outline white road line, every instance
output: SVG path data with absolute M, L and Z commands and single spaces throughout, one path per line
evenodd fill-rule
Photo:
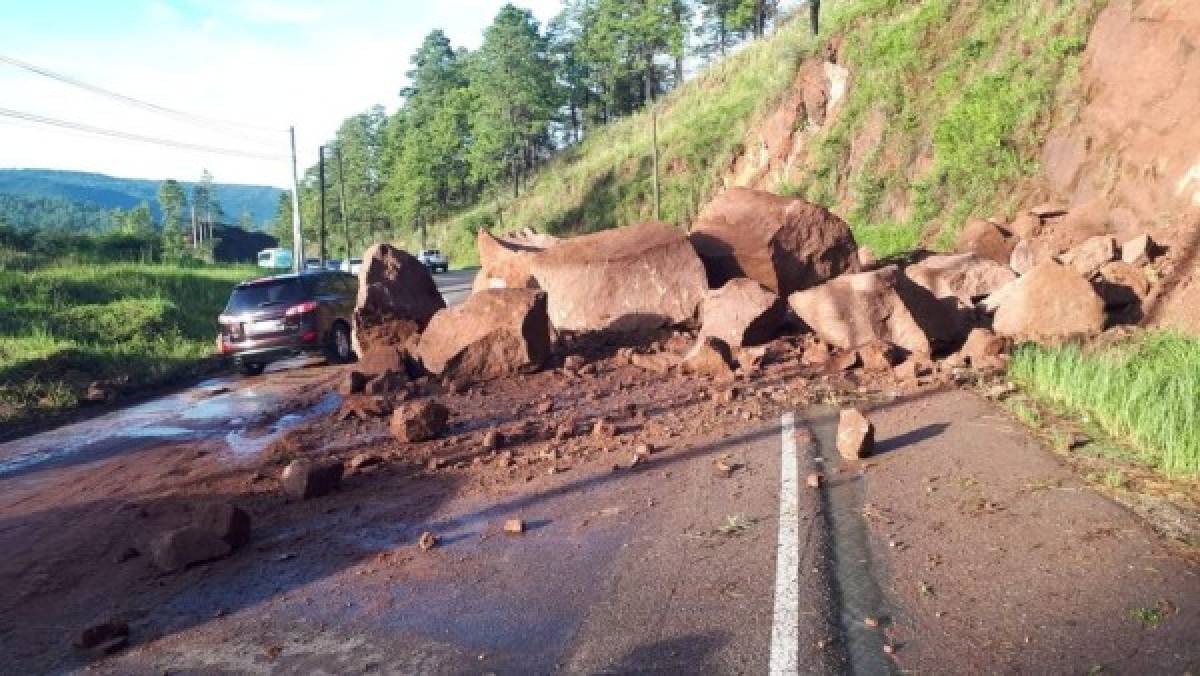
M 798 467 L 794 412 L 783 414 L 781 421 L 782 439 L 777 547 L 773 621 L 769 670 L 770 674 L 799 674 L 799 520 Z

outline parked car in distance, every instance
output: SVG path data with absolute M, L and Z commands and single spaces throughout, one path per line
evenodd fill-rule
M 448 271 L 448 257 L 437 249 L 427 249 L 420 252 L 417 258 L 423 264 L 433 273 Z
M 354 358 L 351 342 L 351 319 L 357 295 L 357 278 L 347 273 L 332 271 L 306 271 L 298 274 L 286 274 L 262 278 L 238 284 L 233 290 L 223 312 L 219 317 L 218 350 L 232 358 L 244 375 L 259 375 L 268 363 L 299 354 L 324 352 L 333 362 L 348 362 Z
M 319 270 L 323 269 L 323 267 L 320 258 L 305 258 L 304 269 L 307 270 Z
M 352 274 L 357 275 L 362 267 L 362 258 L 350 258 L 341 262 L 340 270 Z
M 269 248 L 259 252 L 257 258 L 257 264 L 259 267 L 282 270 L 291 269 L 293 262 L 293 258 L 291 250 L 283 248 Z
M 325 262 L 325 270 L 337 271 L 341 270 L 341 265 L 342 261 L 339 259 L 327 259 Z

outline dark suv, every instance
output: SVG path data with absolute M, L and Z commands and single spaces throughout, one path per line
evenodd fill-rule
M 343 272 L 318 270 L 257 279 L 236 285 L 219 320 L 218 350 L 223 354 L 230 355 L 245 375 L 259 375 L 269 362 L 302 353 L 325 351 L 331 361 L 346 362 L 354 358 L 351 342 L 351 318 L 357 297 L 357 277 Z

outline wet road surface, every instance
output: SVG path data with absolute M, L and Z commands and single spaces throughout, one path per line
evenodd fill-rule
M 332 411 L 339 404 L 335 394 L 323 395 L 314 400 L 296 393 L 325 387 L 339 372 L 337 367 L 328 367 L 323 359 L 299 357 L 269 365 L 263 377 L 247 378 L 231 375 L 209 379 L 185 390 L 17 440 L 0 443 L 0 479 L 67 464 L 92 461 L 160 443 L 193 441 L 213 437 L 225 437 L 231 452 L 248 456 L 257 452 L 281 432 L 311 416 Z M 450 271 L 433 276 L 448 305 L 458 305 L 469 293 L 476 269 Z

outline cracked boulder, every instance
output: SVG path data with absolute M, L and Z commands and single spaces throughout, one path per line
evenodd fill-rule
M 733 278 L 750 277 L 769 290 L 782 296 L 818 285 L 843 273 L 860 271 L 858 248 L 848 226 L 843 220 L 822 207 L 802 200 L 744 188 L 731 188 L 720 195 L 704 210 L 689 238 L 703 261 L 710 287 L 717 289 Z
M 854 350 L 875 341 L 886 341 L 911 353 L 928 354 L 951 346 L 963 334 L 962 320 L 954 300 L 940 301 L 927 290 L 911 281 L 893 265 L 878 270 L 842 276 L 812 289 L 795 293 L 787 298 L 791 308 L 822 341 L 842 350 Z
M 531 271 L 532 256 L 561 242 L 557 237 L 526 230 L 500 235 L 494 235 L 481 228 L 477 236 L 477 248 L 481 267 L 474 280 L 473 291 L 501 288 L 538 288 L 538 284 Z
M 458 382 L 473 382 L 539 370 L 549 357 L 551 340 L 546 293 L 537 290 L 518 288 L 480 290 L 472 294 L 459 306 L 439 311 L 429 323 L 419 341 L 417 352 L 425 368 L 432 373 L 439 374 Z
M 408 344 L 422 330 L 436 312 L 445 307 L 445 302 L 426 267 L 408 253 L 385 243 L 371 246 L 364 255 L 362 268 L 359 273 L 358 295 L 353 316 L 353 343 L 356 354 L 364 355 L 380 346 L 398 346 Z
M 648 222 L 642 224 L 594 233 L 566 240 L 532 257 L 531 269 L 539 287 L 546 292 L 550 323 L 556 330 L 635 332 L 682 323 L 693 319 L 706 290 L 704 267 L 682 231 L 662 223 Z
M 765 288 L 756 281 L 748 278 L 738 278 L 729 281 L 719 289 L 711 290 L 706 294 L 701 306 L 701 334 L 719 338 L 732 348 L 763 344 L 773 339 L 786 318 L 786 303 L 781 297 Z

